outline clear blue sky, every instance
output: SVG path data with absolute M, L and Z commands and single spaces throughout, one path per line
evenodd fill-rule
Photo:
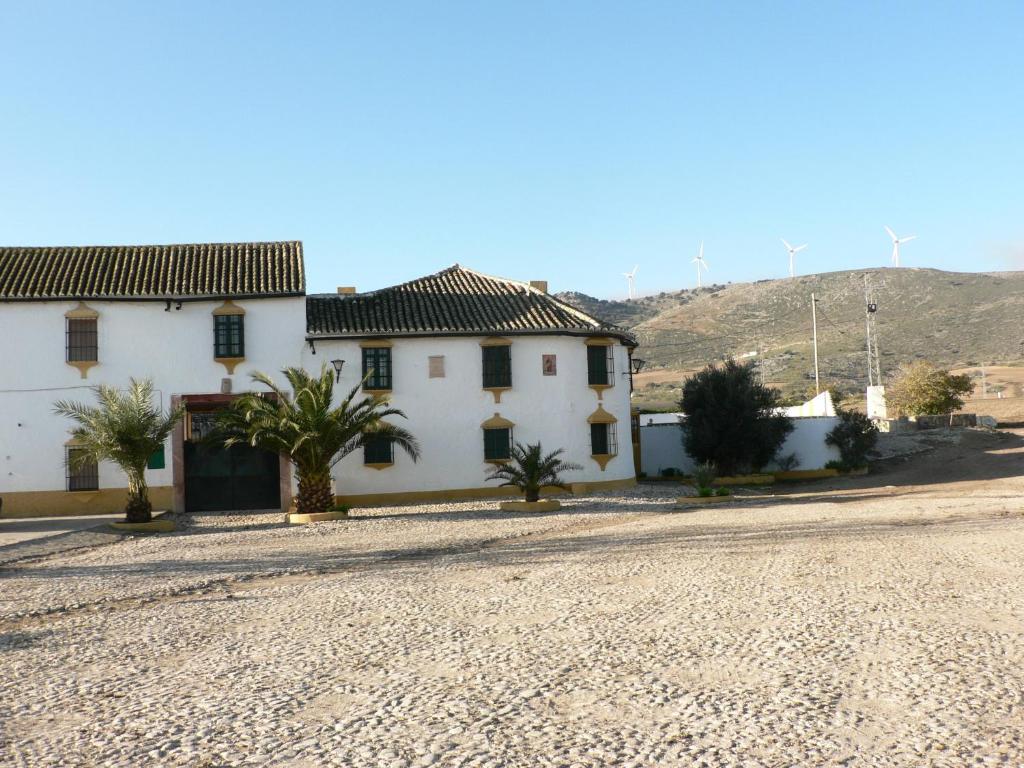
M 611 297 L 625 293 L 624 272 L 639 262 L 638 289 L 644 293 L 693 285 L 692 257 L 701 238 L 716 282 L 783 276 L 787 259 L 779 237 L 810 245 L 797 262 L 802 272 L 886 265 L 891 249 L 882 225 L 921 237 L 903 250 L 904 265 L 983 270 L 1024 267 L 1024 3 L 620 2 L 481 3 L 27 2 L 0 5 L 0 179 L 0 245 L 40 245 L 299 239 L 305 242 L 309 290 L 331 290 L 340 283 L 375 289 L 459 262 L 488 272 Z

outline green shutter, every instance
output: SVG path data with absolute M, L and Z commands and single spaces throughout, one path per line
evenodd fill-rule
M 608 348 L 604 346 L 587 346 L 588 366 L 588 383 L 591 385 L 608 385 L 609 383 L 607 359 L 608 355 Z
M 165 449 L 162 444 L 159 449 L 150 456 L 147 465 L 147 469 L 153 470 L 165 468 Z
M 511 347 L 507 345 L 482 347 L 483 374 L 483 387 L 511 387 Z
M 511 430 L 507 428 L 491 428 L 489 429 L 484 429 L 484 438 L 485 460 L 506 460 L 510 458 L 511 454 Z

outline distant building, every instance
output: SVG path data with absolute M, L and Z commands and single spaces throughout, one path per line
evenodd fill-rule
M 339 396 L 372 371 L 364 391 L 390 400 L 409 415 L 405 425 L 420 439 L 424 454 L 417 465 L 385 443 L 348 457 L 335 468 L 339 494 L 347 501 L 367 503 L 499 494 L 484 478 L 491 464 L 506 460 L 511 442 L 543 442 L 546 449 L 566 448 L 566 458 L 585 466 L 566 479 L 593 487 L 616 487 L 634 482 L 629 409 L 631 336 L 547 295 L 545 286 L 488 277 L 458 266 L 419 280 L 375 292 L 306 297 L 302 245 L 294 242 L 50 248 L 0 248 L 0 495 L 3 517 L 113 512 L 122 509 L 126 492 L 124 475 L 108 464 L 70 472 L 65 458 L 76 448 L 69 438 L 70 421 L 52 413 L 56 399 L 94 400 L 90 388 L 101 383 L 123 387 L 131 377 L 153 379 L 162 407 L 185 403 L 187 416 L 162 452 L 152 457 L 147 475 L 154 507 L 187 510 L 288 508 L 295 487 L 287 461 L 246 446 L 215 452 L 200 444 L 219 410 L 250 385 L 249 373 L 260 370 L 274 377 L 287 365 L 317 370 L 324 361 L 343 360 Z

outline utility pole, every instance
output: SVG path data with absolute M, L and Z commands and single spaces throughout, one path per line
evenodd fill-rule
M 871 322 L 871 305 L 869 294 L 868 277 L 865 273 L 864 278 L 865 306 L 866 340 L 867 360 L 867 372 L 868 386 L 874 386 L 874 382 L 872 366 Z
M 983 367 L 981 368 L 982 388 L 982 399 L 987 399 L 987 385 L 985 368 Z
M 875 320 L 875 314 L 877 310 L 877 304 L 870 294 L 868 279 L 868 275 L 864 274 L 865 292 L 866 322 L 866 339 L 868 362 L 868 386 L 876 385 L 881 386 L 883 382 L 880 370 L 880 357 Z
M 813 292 L 811 296 L 812 308 L 813 345 L 814 349 L 814 367 L 815 377 L 816 395 L 820 393 L 819 371 L 818 358 L 817 330 L 816 317 L 816 302 L 815 295 Z

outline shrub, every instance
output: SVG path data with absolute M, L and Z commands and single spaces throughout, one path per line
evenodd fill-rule
M 799 464 L 799 459 L 795 453 L 791 453 L 783 456 L 776 456 L 775 461 L 779 471 L 786 472 L 793 470 Z
M 732 475 L 768 465 L 793 427 L 790 419 L 777 412 L 781 398 L 778 390 L 766 387 L 758 382 L 750 366 L 728 360 L 721 367 L 709 366 L 685 382 L 680 407 L 687 417 L 683 423 L 683 442 L 685 450 L 697 462 L 714 462 L 719 472 L 725 475 Z
M 697 491 L 698 497 L 704 498 L 711 497 L 714 493 L 712 489 L 708 487 L 699 487 Z
M 720 487 L 715 491 L 715 495 L 720 497 L 729 496 L 731 492 L 729 488 L 725 487 Z
M 960 410 L 964 403 L 964 397 L 974 390 L 969 374 L 953 375 L 948 370 L 940 369 L 926 361 L 918 361 L 901 367 L 885 390 L 886 404 L 890 417 L 929 415 L 940 415 Z
M 828 433 L 825 440 L 826 444 L 838 448 L 842 459 L 838 463 L 841 470 L 845 471 L 866 466 L 868 454 L 874 449 L 878 439 L 878 429 L 870 419 L 863 413 L 847 410 L 838 410 L 837 415 L 841 421 Z
M 703 489 L 710 488 L 717 476 L 717 468 L 713 462 L 703 462 L 696 467 L 694 473 L 695 483 L 699 489 Z
M 661 477 L 666 478 L 672 478 L 680 474 L 678 469 L 674 467 L 669 467 L 661 469 L 660 473 Z

